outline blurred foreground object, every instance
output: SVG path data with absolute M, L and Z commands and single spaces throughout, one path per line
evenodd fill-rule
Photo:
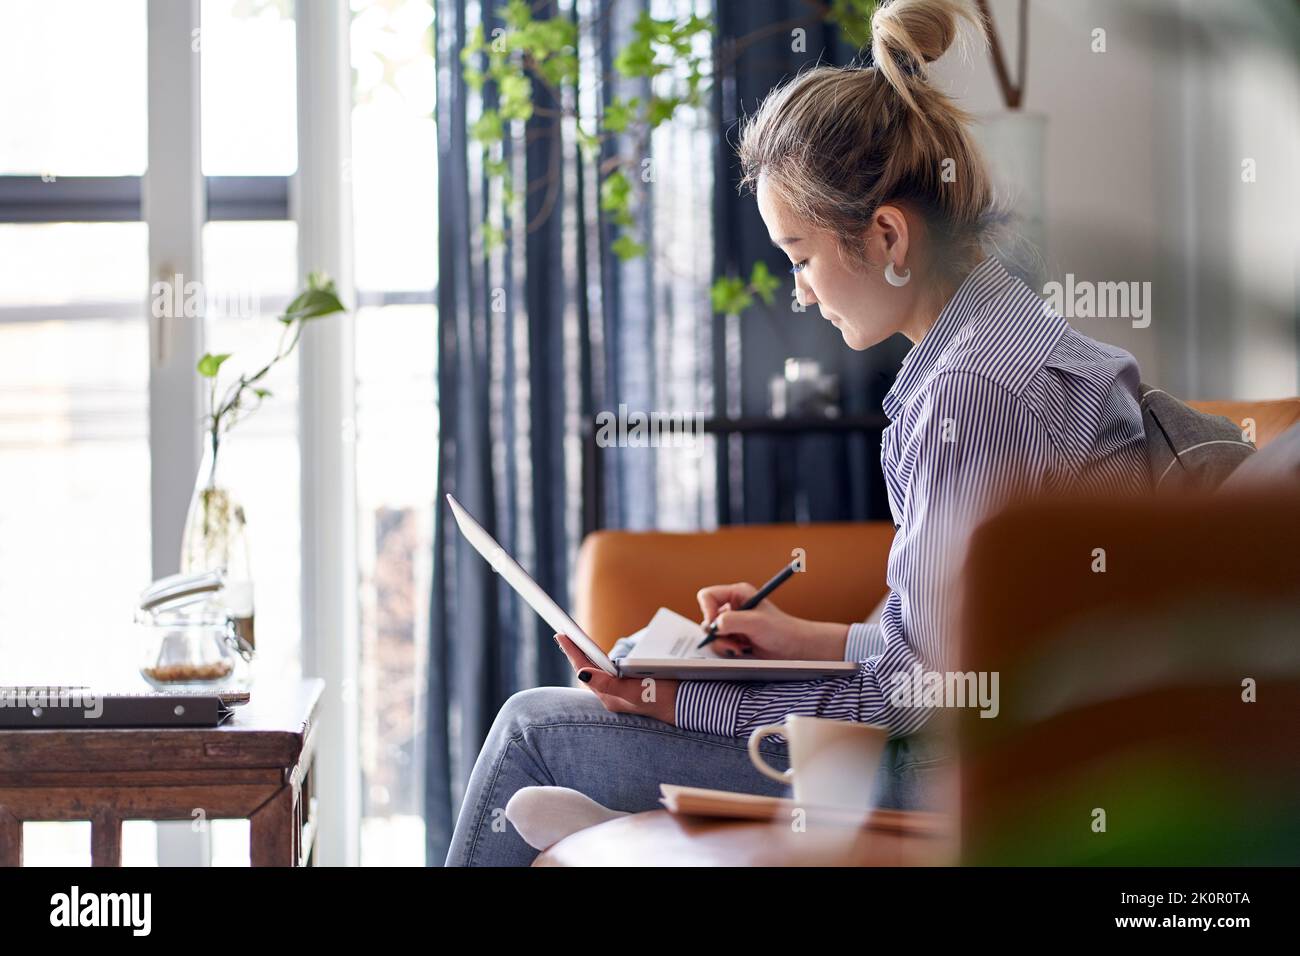
M 1001 698 L 997 718 L 961 713 L 963 863 L 1003 865 L 1293 865 L 1300 861 L 1300 558 L 1300 488 L 1281 485 L 1243 493 L 1125 500 L 1041 502 L 1014 507 L 989 521 L 972 538 L 964 580 L 962 670 L 999 671 Z

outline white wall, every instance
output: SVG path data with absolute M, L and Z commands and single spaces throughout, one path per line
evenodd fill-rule
M 1300 19 L 1293 6 L 1269 0 L 1244 0 L 1229 4 L 1192 0 L 1029 0 L 1029 72 L 1024 108 L 1046 114 L 1046 278 L 1151 282 L 1152 322 L 1145 330 L 1124 319 L 1072 319 L 1079 331 L 1130 350 L 1142 366 L 1144 380 L 1189 398 L 1261 398 L 1300 394 L 1297 340 L 1297 239 L 1300 91 L 1296 61 Z M 1001 97 L 988 57 L 973 47 L 966 63 L 953 51 L 935 66 L 937 81 L 975 114 L 1002 111 Z M 1017 0 L 993 0 L 993 13 L 1014 72 Z M 1257 182 L 1241 182 L 1241 160 L 1256 160 Z M 1092 52 L 1094 28 L 1106 30 L 1106 53 Z

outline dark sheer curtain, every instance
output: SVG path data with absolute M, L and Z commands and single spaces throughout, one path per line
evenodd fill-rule
M 461 51 L 476 23 L 494 28 L 502 1 L 435 0 L 440 239 L 438 305 L 439 448 L 427 692 L 426 851 L 430 864 L 443 861 L 468 776 L 495 713 L 511 694 L 527 687 L 571 682 L 569 663 L 552 647 L 549 631 L 461 538 L 443 500 L 451 492 L 551 595 L 566 605 L 581 521 L 582 422 L 620 402 L 644 409 L 671 408 L 688 392 L 687 407 L 695 409 L 708 386 L 709 233 L 689 230 L 684 248 L 697 273 L 672 284 L 697 304 L 687 313 L 662 311 L 655 301 L 667 281 L 651 257 L 623 263 L 609 249 L 618 234 L 599 212 L 597 167 L 621 145 L 613 142 L 589 161 L 580 155 L 573 129 L 554 114 L 561 109 L 596 114 L 615 88 L 602 86 L 617 51 L 648 0 L 580 4 L 553 1 L 532 3 L 534 18 L 566 17 L 578 24 L 584 48 L 582 91 L 599 91 L 600 100 L 564 91 L 559 103 L 543 84 L 533 83 L 534 116 L 503 149 L 518 191 L 527 183 L 523 215 L 507 220 L 484 172 L 480 145 L 469 140 L 470 125 L 494 104 L 491 83 L 479 95 L 461 77 Z M 653 449 L 606 456 L 604 485 L 613 524 L 648 526 L 656 520 L 656 462 Z M 649 247 L 660 211 L 654 183 L 647 183 L 631 235 Z M 505 245 L 485 255 L 482 224 L 487 220 L 505 227 Z M 699 499 L 696 487 L 678 494 L 679 501 Z M 695 140 L 704 141 L 708 125 L 696 122 Z M 687 514 L 682 524 L 698 524 L 698 514 Z M 656 365 L 674 369 L 662 377 Z
M 439 424 L 433 579 L 427 671 L 426 851 L 429 864 L 442 863 L 474 760 L 499 707 L 512 693 L 531 686 L 571 683 L 571 671 L 542 623 L 461 538 L 443 500 L 451 492 L 551 595 L 566 606 L 582 520 L 583 425 L 599 410 L 631 409 L 712 416 L 765 413 L 767 381 L 790 355 L 818 358 L 842 376 L 846 410 L 876 410 L 898 362 L 895 353 L 849 354 L 826 323 L 788 311 L 789 278 L 771 310 L 755 309 L 729 325 L 710 312 L 709 284 L 722 271 L 747 271 L 760 257 L 781 277 L 789 267 L 771 247 L 752 199 L 735 194 L 734 121 L 771 87 L 806 64 L 847 60 L 829 27 L 812 23 L 804 51 L 793 53 L 789 30 L 772 27 L 802 20 L 814 8 L 797 0 L 711 5 L 695 0 L 654 3 L 655 16 L 714 13 L 718 23 L 716 96 L 707 110 L 680 110 L 644 144 L 654 172 L 641 184 L 631 236 L 651 252 L 624 262 L 611 249 L 620 232 L 600 213 L 598 168 L 639 145 L 612 138 L 591 161 L 581 157 L 571 125 L 550 113 L 576 110 L 588 131 L 610 97 L 647 95 L 647 82 L 617 77 L 612 62 L 651 0 L 542 0 L 531 4 L 534 17 L 567 17 L 579 25 L 583 75 L 572 101 L 556 103 L 543 85 L 533 84 L 537 113 L 503 151 L 518 189 L 528 183 L 524 216 L 505 220 L 468 129 L 484 109 L 494 107 L 491 84 L 478 94 L 461 77 L 461 52 L 474 25 L 496 26 L 503 0 L 434 0 L 439 180 L 438 396 Z M 702 528 L 716 524 L 718 478 L 744 488 L 740 521 L 872 517 L 880 454 L 857 439 L 818 438 L 792 455 L 766 439 L 746 439 L 729 475 L 720 475 L 712 438 L 695 449 L 607 448 L 599 463 L 605 526 L 628 528 Z M 772 469 L 797 461 L 797 500 L 819 502 L 814 514 L 789 514 L 789 501 L 773 493 Z M 505 245 L 485 255 L 481 223 L 505 225 Z

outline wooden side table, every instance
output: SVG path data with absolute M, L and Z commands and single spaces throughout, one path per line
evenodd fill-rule
M 921 835 L 859 828 L 810 826 L 806 832 L 794 832 L 788 823 L 732 820 L 677 815 L 661 809 L 616 818 L 569 835 L 539 855 L 532 866 L 937 866 L 956 865 L 958 841 L 956 835 Z
M 250 858 L 253 866 L 302 866 L 312 864 L 317 815 L 313 781 L 317 712 L 325 683 L 317 678 L 253 685 L 250 703 L 238 708 L 222 728 L 21 729 L 0 731 L 0 866 L 22 866 L 22 826 L 24 822 L 90 820 L 93 866 L 120 866 L 122 820 L 250 819 Z

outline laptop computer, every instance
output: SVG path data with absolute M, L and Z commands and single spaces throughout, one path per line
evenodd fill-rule
M 703 635 L 699 624 L 663 607 L 641 633 L 631 653 L 612 660 L 480 525 L 450 493 L 446 498 L 459 529 L 468 541 L 554 631 L 569 637 L 594 664 L 613 677 L 748 681 L 790 681 L 849 675 L 858 671 L 859 663 L 850 661 L 771 660 L 721 657 L 711 644 L 703 649 L 696 647 Z
M 0 685 L 0 729 L 83 728 L 218 727 L 230 720 L 236 707 L 250 703 L 250 692 L 245 690 L 135 690 L 73 685 Z

